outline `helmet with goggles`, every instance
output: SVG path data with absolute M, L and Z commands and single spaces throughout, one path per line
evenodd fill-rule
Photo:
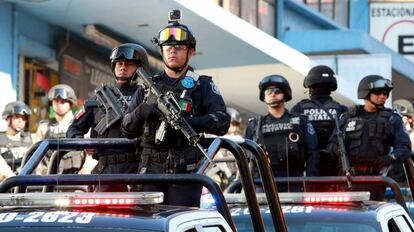
M 76 95 L 73 89 L 73 88 L 68 85 L 64 84 L 59 84 L 54 86 L 49 90 L 48 95 L 49 102 L 55 99 L 61 99 L 70 101 L 71 104 L 75 104 L 77 99 Z
M 414 115 L 414 109 L 413 104 L 409 101 L 405 99 L 400 99 L 396 100 L 392 103 L 393 109 L 402 115 L 410 117 L 413 117 Z
M 149 71 L 149 67 L 148 56 L 146 49 L 139 45 L 134 43 L 125 43 L 113 49 L 110 56 L 112 72 L 114 72 L 115 66 L 117 61 L 121 60 L 125 60 L 135 62 L 138 66 L 142 66 L 147 72 Z
M 291 88 L 288 82 L 283 76 L 279 75 L 270 75 L 265 77 L 260 81 L 259 86 L 260 93 L 259 97 L 261 101 L 264 101 L 264 96 L 266 89 L 270 86 L 274 86 L 279 89 L 283 91 L 284 95 L 284 99 L 286 103 L 292 99 L 292 93 Z
M 31 115 L 31 111 L 30 109 L 24 102 L 20 101 L 15 101 L 7 104 L 4 109 L 2 115 L 3 119 L 6 119 L 11 116 L 16 115 L 22 115 L 27 116 Z
M 384 91 L 387 93 L 387 97 L 393 88 L 392 82 L 390 80 L 378 75 L 368 75 L 361 80 L 358 87 L 358 99 L 367 99 L 369 96 L 369 94 L 375 91 Z
M 236 109 L 229 107 L 226 110 L 227 114 L 229 114 L 231 118 L 231 121 L 234 122 L 239 123 L 239 125 L 242 121 L 242 118 L 240 114 Z
M 169 20 L 171 24 L 162 29 L 158 34 L 158 36 L 153 39 L 153 42 L 157 44 L 158 46 L 169 45 L 186 45 L 195 50 L 196 48 L 196 40 L 193 34 L 189 28 L 186 25 L 179 23 L 179 20 Z

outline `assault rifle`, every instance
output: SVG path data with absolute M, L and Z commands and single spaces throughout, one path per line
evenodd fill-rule
M 342 170 L 345 174 L 347 179 L 348 188 L 352 188 L 350 168 L 348 158 L 346 154 L 346 150 L 344 140 L 344 136 L 341 130 L 340 130 L 338 117 L 337 114 L 332 115 L 334 116 L 336 131 L 336 136 L 338 141 L 340 158 L 342 169 Z
M 116 123 L 123 118 L 125 114 L 124 111 L 128 104 L 125 98 L 118 88 L 114 87 L 110 87 L 105 85 L 103 85 L 94 91 L 97 99 L 97 107 L 101 108 L 105 112 L 105 116 L 100 120 L 95 128 L 96 131 L 101 135 L 110 127 Z
M 157 108 L 164 118 L 161 124 L 156 133 L 156 143 L 160 143 L 165 141 L 166 130 L 167 128 L 167 124 L 176 130 L 180 130 L 188 140 L 190 145 L 197 147 L 200 150 L 210 163 L 212 162 L 210 158 L 199 143 L 200 135 L 196 133 L 186 120 L 182 117 L 181 113 L 181 109 L 177 100 L 174 95 L 174 93 L 170 91 L 163 93 L 159 90 L 153 81 L 151 76 L 140 66 L 136 71 L 145 89 L 148 94 L 152 94 L 156 97 L 157 101 Z

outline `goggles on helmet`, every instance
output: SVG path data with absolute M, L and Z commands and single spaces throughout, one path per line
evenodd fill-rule
M 68 91 L 64 90 L 66 89 L 59 88 L 55 88 L 57 89 L 54 89 L 53 95 L 53 99 L 59 99 L 57 98 L 63 99 L 65 100 L 70 98 Z
M 171 37 L 177 42 L 185 42 L 189 40 L 190 39 L 190 35 L 189 34 L 186 30 L 176 27 L 170 27 L 164 29 L 159 33 L 159 37 L 158 39 L 160 44 L 167 42 Z
M 13 108 L 13 114 L 18 115 L 30 115 L 31 113 L 31 111 L 25 107 L 20 105 L 15 105 Z
M 113 60 L 123 59 L 130 60 L 138 60 L 140 59 L 140 55 L 138 51 L 129 47 L 125 47 L 121 46 L 114 49 L 111 54 L 110 59 Z
M 386 79 L 380 79 L 370 83 L 370 89 L 391 89 L 393 88 L 392 83 L 390 80 Z

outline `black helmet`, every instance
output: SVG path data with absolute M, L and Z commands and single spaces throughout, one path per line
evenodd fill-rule
M 231 121 L 238 122 L 236 123 L 240 123 L 242 122 L 242 118 L 240 114 L 236 109 L 229 107 L 226 109 L 227 113 L 228 114 L 229 114 L 231 118 Z
M 60 98 L 61 99 L 70 101 L 73 104 L 75 104 L 77 99 L 76 95 L 73 89 L 73 88 L 68 85 L 64 84 L 59 84 L 54 86 L 49 90 L 48 95 L 48 97 L 49 101 Z
M 393 88 L 392 83 L 390 80 L 378 75 L 368 75 L 361 80 L 358 87 L 358 99 L 366 99 L 372 91 L 378 90 L 382 90 L 386 91 L 388 95 L 390 95 L 389 94 Z
M 412 117 L 413 117 L 414 113 L 414 108 L 411 102 L 405 99 L 398 99 L 400 100 L 395 100 L 392 105 L 394 110 L 401 114 L 405 116 Z
M 186 25 L 178 23 L 179 22 L 175 22 L 172 24 L 167 26 L 158 33 L 158 36 L 153 39 L 153 42 L 157 44 L 159 46 L 171 44 L 171 45 L 178 44 L 182 44 L 187 45 L 192 48 L 196 49 L 196 40 L 193 34 L 189 28 Z
M 135 62 L 138 66 L 142 66 L 148 73 L 149 71 L 149 65 L 147 52 L 145 48 L 137 44 L 133 43 L 125 43 L 113 49 L 110 56 L 112 72 L 114 72 L 115 65 L 117 61 L 122 60 L 126 60 Z
M 292 92 L 290 86 L 288 82 L 283 76 L 279 75 L 270 75 L 265 77 L 260 81 L 259 86 L 260 93 L 259 97 L 261 101 L 264 101 L 264 92 L 267 88 L 269 86 L 273 85 L 283 90 L 284 94 L 284 98 L 285 102 L 287 102 L 292 99 Z
M 322 84 L 323 86 L 327 86 L 331 91 L 335 91 L 337 88 L 337 82 L 334 71 L 329 67 L 324 65 L 319 65 L 312 68 L 304 79 L 303 85 L 305 88 L 309 88 L 313 86 L 318 84 Z
M 23 115 L 27 116 L 31 115 L 31 111 L 30 109 L 24 102 L 20 101 L 15 101 L 7 104 L 4 109 L 2 115 L 3 119 L 7 119 L 9 116 L 18 115 Z

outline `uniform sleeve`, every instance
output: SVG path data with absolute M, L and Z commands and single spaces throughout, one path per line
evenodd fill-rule
M 84 105 L 76 114 L 74 119 L 72 123 L 69 127 L 66 133 L 66 137 L 69 138 L 83 138 L 86 133 L 88 133 L 89 129 L 93 126 L 94 122 L 94 108 L 88 108 Z
M 210 78 L 206 77 L 200 77 L 199 84 L 200 92 L 201 96 L 199 96 L 200 100 L 200 105 L 197 110 L 198 110 L 197 115 L 187 118 L 188 123 L 193 127 L 195 131 L 201 133 L 203 132 L 218 135 L 222 135 L 226 134 L 230 125 L 230 116 L 226 112 L 226 107 L 223 99 L 217 87 Z
M 295 113 L 302 113 L 301 110 L 300 104 L 299 103 L 295 105 L 291 108 L 290 112 Z
M 403 123 L 401 119 L 398 115 L 394 114 L 390 117 L 391 131 L 391 132 L 393 136 L 393 153 L 395 157 L 396 157 L 398 161 L 403 162 L 411 153 L 411 142 L 408 134 L 404 127 L 403 128 Z
M 303 121 L 302 127 L 304 130 L 304 140 L 306 151 L 307 158 L 306 165 L 306 172 L 307 176 L 315 176 L 317 172 L 316 168 L 319 161 L 318 145 L 318 141 L 315 130 L 311 123 L 310 123 L 306 117 L 302 117 L 302 121 Z
M 121 129 L 123 134 L 128 138 L 132 139 L 140 136 L 142 132 L 142 130 L 144 123 L 144 119 L 143 119 L 139 116 L 138 109 L 137 111 L 139 104 L 143 103 L 144 97 L 144 93 L 142 88 L 138 88 L 130 104 L 122 121 Z
M 247 139 L 253 140 L 254 133 L 255 129 L 255 122 L 254 118 L 250 118 L 252 119 L 249 119 L 244 136 Z

